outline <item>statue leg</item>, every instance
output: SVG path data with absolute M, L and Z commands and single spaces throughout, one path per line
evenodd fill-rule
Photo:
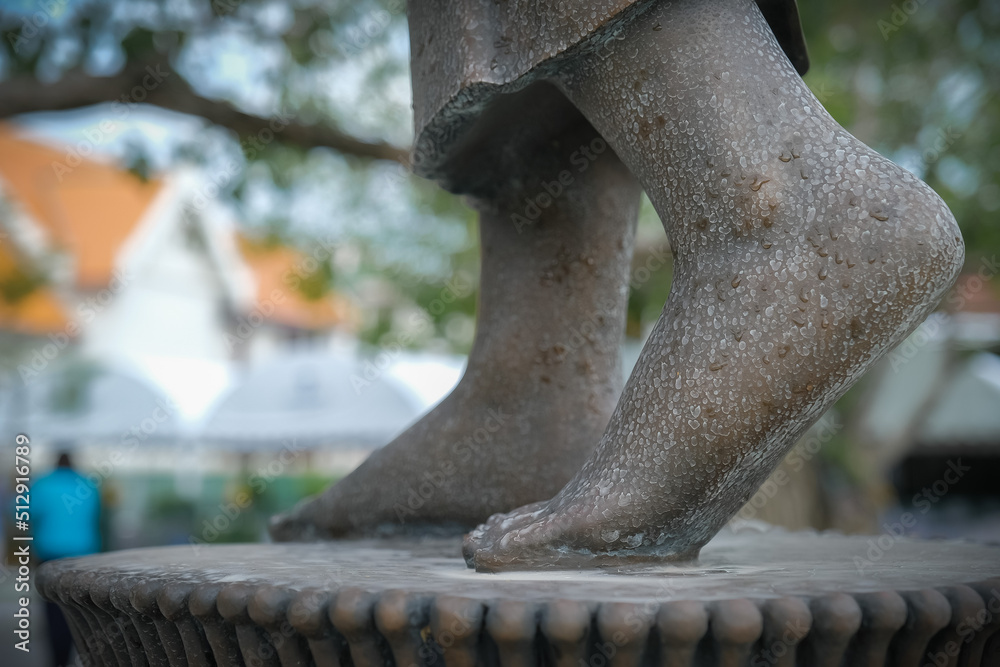
M 653 4 L 604 47 L 582 54 L 559 84 L 637 176 L 663 220 L 675 254 L 674 282 L 667 302 L 598 447 L 579 473 L 551 500 L 495 517 L 467 537 L 464 551 L 471 566 L 484 570 L 644 559 L 691 558 L 750 497 L 802 434 L 861 374 L 919 324 L 954 282 L 965 256 L 959 230 L 947 207 L 928 186 L 853 138 L 828 115 L 787 61 L 753 0 L 678 0 Z
M 623 386 L 620 350 L 628 292 L 628 278 L 640 192 L 638 183 L 577 110 L 550 84 L 544 84 L 525 95 L 526 105 L 509 135 L 476 150 L 477 161 L 467 168 L 479 183 L 469 185 L 471 202 L 479 212 L 482 257 L 477 332 L 464 377 L 454 391 L 425 417 L 321 495 L 271 522 L 274 539 L 287 540 L 389 533 L 414 529 L 465 532 L 494 513 L 553 496 L 583 464 L 602 434 Z

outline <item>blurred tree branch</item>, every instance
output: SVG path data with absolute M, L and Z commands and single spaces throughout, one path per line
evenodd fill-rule
M 199 116 L 212 123 L 229 128 L 241 137 L 259 137 L 266 130 L 279 136 L 282 143 L 303 148 L 326 147 L 346 155 L 366 159 L 387 160 L 409 165 L 408 149 L 381 142 L 368 142 L 349 135 L 330 125 L 305 125 L 291 121 L 287 116 L 264 118 L 242 112 L 227 102 L 209 99 L 198 94 L 165 60 L 130 60 L 124 68 L 115 75 L 104 77 L 91 76 L 79 68 L 68 71 L 56 82 L 44 83 L 31 74 L 17 74 L 0 82 L 0 119 L 27 112 L 66 110 L 101 103 L 118 103 L 127 107 L 140 101 L 178 112 Z

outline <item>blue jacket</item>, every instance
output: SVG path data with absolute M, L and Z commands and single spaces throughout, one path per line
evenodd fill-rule
M 39 559 L 43 560 L 92 554 L 100 551 L 100 495 L 98 489 L 86 478 L 69 468 L 58 468 L 34 482 L 30 489 L 30 520 L 31 532 L 34 536 L 34 552 Z

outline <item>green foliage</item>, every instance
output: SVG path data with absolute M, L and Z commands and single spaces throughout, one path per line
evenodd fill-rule
M 316 270 L 304 275 L 298 283 L 297 287 L 300 292 L 306 299 L 314 301 L 318 300 L 329 294 L 334 282 L 333 266 L 329 260 L 319 262 L 319 266 Z
M 157 523 L 167 521 L 181 521 L 187 524 L 194 524 L 197 508 L 193 501 L 182 498 L 172 491 L 161 490 L 149 500 L 148 513 L 149 519 Z
M 847 0 L 835 3 L 799 2 L 813 66 L 804 79 L 833 116 L 856 136 L 920 176 L 945 199 L 963 230 L 972 269 L 980 256 L 990 257 L 1000 246 L 1000 109 L 1000 2 L 968 0 L 915 0 L 889 4 Z
M 314 473 L 306 473 L 296 479 L 298 491 L 302 497 L 306 497 L 318 494 L 337 481 L 338 478 L 332 478 L 328 476 Z M 289 509 L 287 506 L 281 509 Z
M 209 475 L 204 478 L 200 492 L 192 498 L 178 494 L 175 475 L 159 473 L 118 473 L 104 483 L 104 488 L 122 486 L 122 495 L 142 508 L 142 529 L 137 544 L 144 546 L 159 544 L 189 544 L 192 539 L 204 543 L 257 542 L 265 534 L 268 518 L 276 513 L 289 510 L 304 497 L 319 493 L 335 480 L 329 476 L 312 473 L 283 475 L 273 479 L 263 488 L 259 482 L 251 484 L 245 469 L 237 474 Z M 116 513 L 126 510 L 110 498 L 106 503 L 106 515 L 113 526 Z
M 405 145 L 412 140 L 407 80 L 405 5 L 401 0 L 298 0 L 289 4 L 258 0 L 210 0 L 180 4 L 165 0 L 102 0 L 66 3 L 59 14 L 34 31 L 19 18 L 35 6 L 28 0 L 16 0 L 12 13 L 0 12 L 0 75 L 32 72 L 47 82 L 82 64 L 105 73 L 148 59 L 167 59 L 196 91 L 256 114 L 290 112 L 297 122 L 333 125 L 360 138 Z M 813 65 L 805 80 L 832 115 L 859 138 L 921 176 L 945 198 L 963 228 L 971 266 L 1000 249 L 1000 145 L 1000 0 L 910 0 L 893 4 L 844 0 L 835 3 L 805 1 L 798 3 Z M 201 162 L 210 171 L 221 158 L 232 155 L 245 167 L 224 190 L 250 227 L 308 248 L 329 234 L 354 257 L 349 266 L 336 257 L 301 284 L 308 298 L 322 298 L 332 288 L 354 295 L 365 314 L 361 338 L 374 346 L 393 343 L 463 352 L 469 350 L 478 272 L 475 216 L 458 198 L 387 165 L 283 144 L 280 131 L 273 142 L 251 149 L 229 133 L 220 156 L 219 130 L 206 129 L 203 140 L 179 147 L 176 158 Z M 670 269 L 666 266 L 648 280 L 634 286 L 629 302 L 628 334 L 640 337 L 659 314 L 670 285 Z M 3 299 L 17 298 L 33 285 L 31 276 L 0 285 Z M 448 279 L 468 281 L 472 288 L 438 307 Z M 149 164 L 139 155 L 128 156 L 137 173 L 148 174 Z M 299 203 L 310 198 L 320 202 L 309 220 Z M 644 208 L 643 227 L 656 225 L 655 214 Z
M 0 279 L 0 297 L 8 304 L 15 305 L 31 294 L 46 283 L 45 277 L 42 273 L 17 266 Z

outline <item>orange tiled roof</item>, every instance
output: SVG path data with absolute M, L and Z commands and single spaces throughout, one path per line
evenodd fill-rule
M 330 294 L 318 299 L 310 299 L 294 286 L 293 277 L 304 278 L 303 261 L 308 258 L 297 249 L 284 245 L 256 240 L 238 233 L 237 244 L 242 255 L 254 274 L 257 284 L 257 304 L 267 303 L 275 308 L 269 316 L 270 321 L 301 329 L 317 331 L 352 323 L 355 318 L 354 307 L 348 300 L 336 294 Z M 281 295 L 280 302 L 272 297 L 276 290 Z
M 70 253 L 75 262 L 77 287 L 88 289 L 104 288 L 112 278 L 116 255 L 162 187 L 160 180 L 143 181 L 129 172 L 108 164 L 82 159 L 75 167 L 71 166 L 66 153 L 21 137 L 12 125 L 0 123 L 0 178 L 6 191 L 49 236 L 54 248 Z
M 65 330 L 70 320 L 62 303 L 50 288 L 40 285 L 23 296 L 8 301 L 4 294 L 0 294 L 0 329 L 28 335 L 41 335 Z M 14 253 L 8 242 L 0 240 L 0 284 L 5 286 L 24 275 L 24 267 Z

